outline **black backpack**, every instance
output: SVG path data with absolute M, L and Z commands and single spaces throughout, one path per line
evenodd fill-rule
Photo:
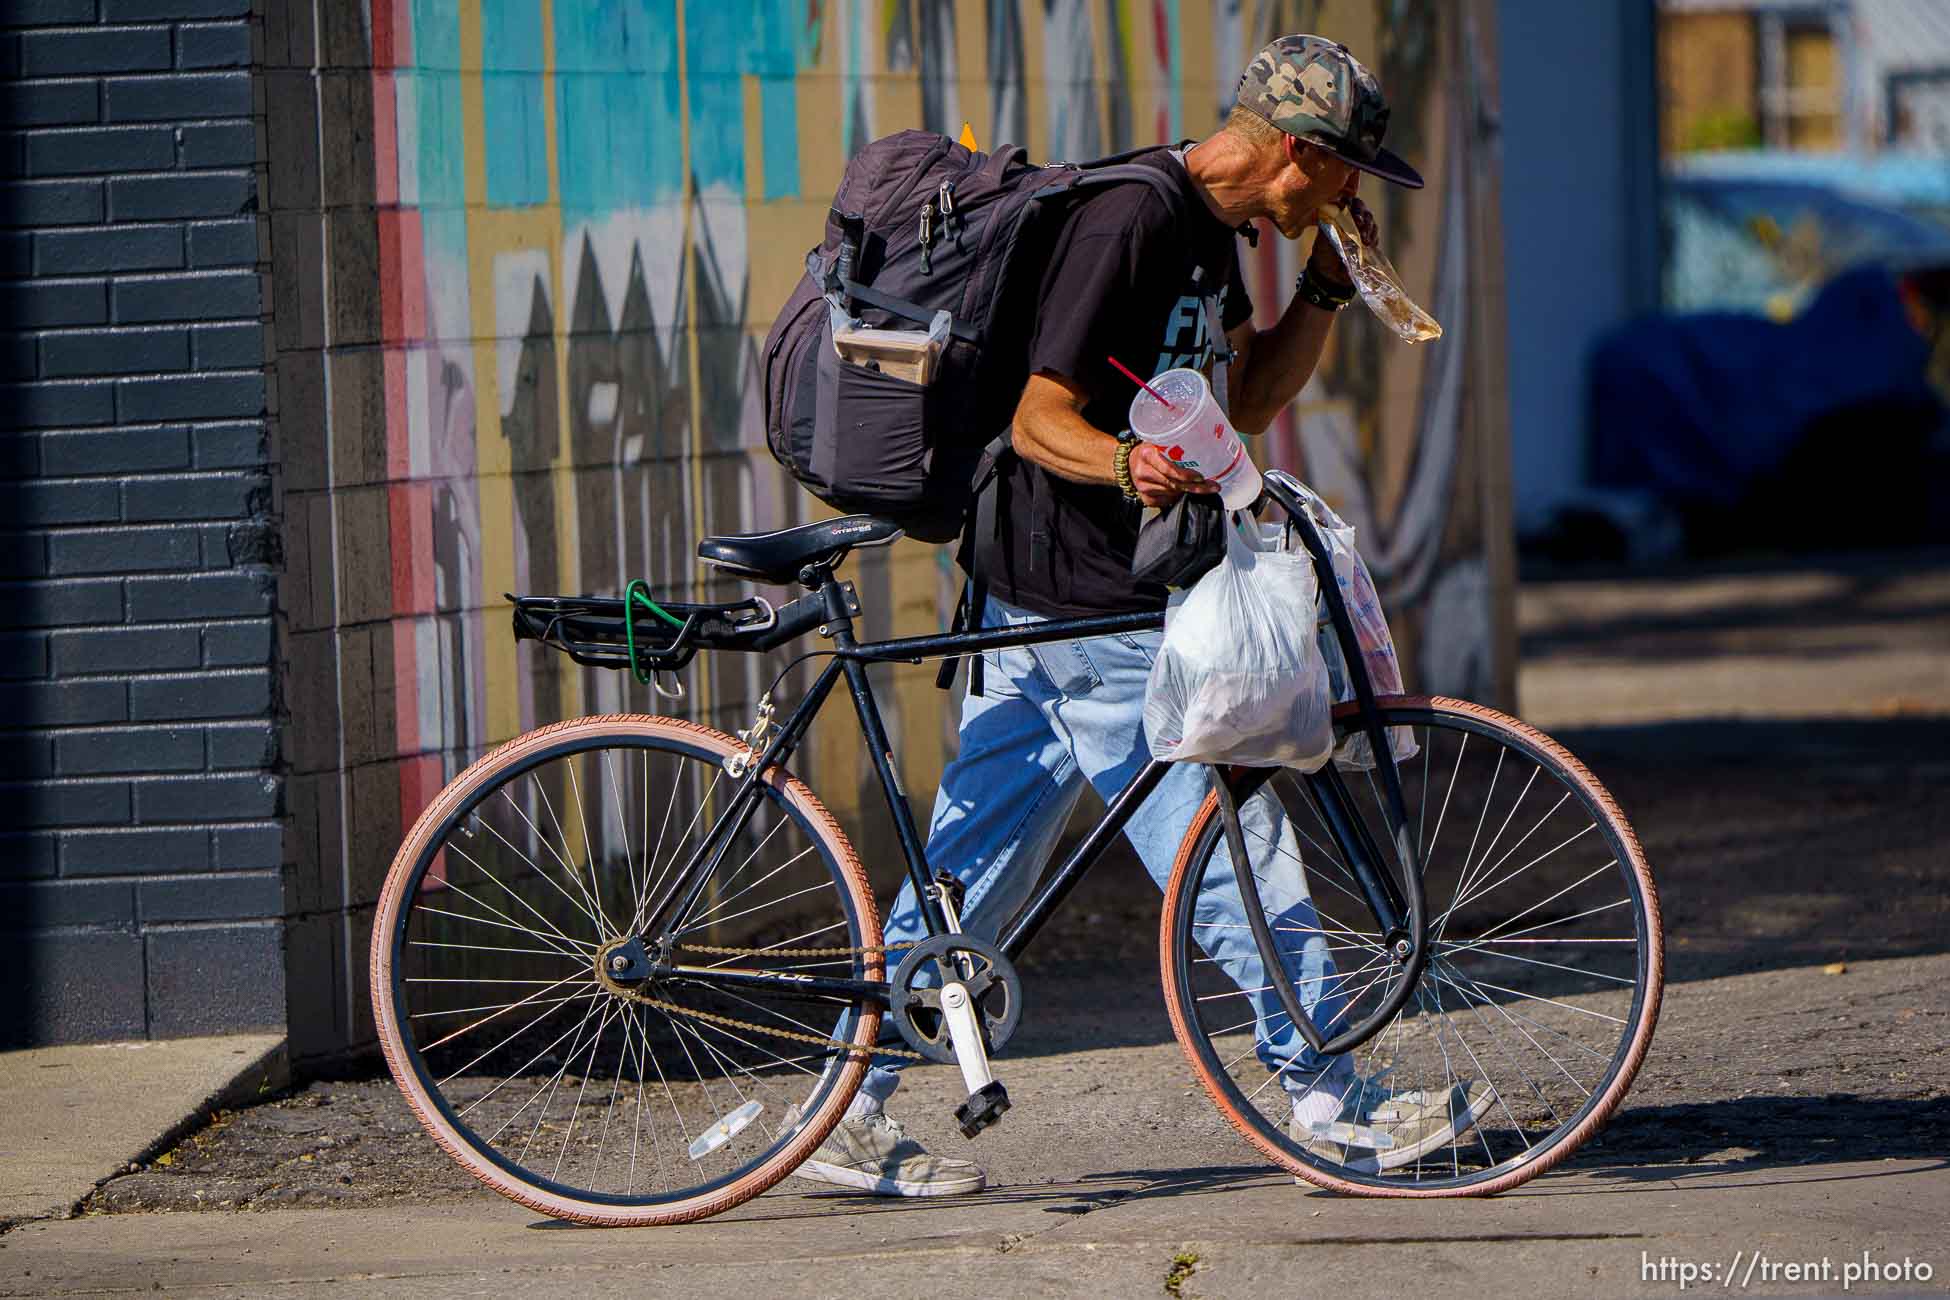
M 824 241 L 807 256 L 807 271 L 772 325 L 763 352 L 767 443 L 776 459 L 817 497 L 841 510 L 888 516 L 918 540 L 947 543 L 961 534 L 1007 445 L 1011 418 L 1027 377 L 1026 342 L 1055 224 L 1042 219 L 1069 199 L 1115 183 L 1146 182 L 1180 213 L 1183 195 L 1158 168 L 1130 163 L 1147 149 L 1084 164 L 1032 165 L 1018 145 L 979 153 L 937 133 L 909 129 L 871 142 L 849 161 L 827 217 Z M 832 344 L 832 307 L 872 328 L 927 330 L 940 310 L 953 318 L 949 338 L 927 386 L 841 359 Z

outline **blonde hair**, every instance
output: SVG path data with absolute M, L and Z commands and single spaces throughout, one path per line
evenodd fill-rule
M 1288 134 L 1251 109 L 1241 106 L 1235 106 L 1228 115 L 1224 128 L 1256 149 L 1284 149 L 1282 137 Z

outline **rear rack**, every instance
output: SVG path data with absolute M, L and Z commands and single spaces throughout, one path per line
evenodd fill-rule
M 680 622 L 675 626 L 638 610 L 632 630 L 626 624 L 624 599 L 593 596 L 507 596 L 513 606 L 513 629 L 516 640 L 536 640 L 568 655 L 574 662 L 589 667 L 633 670 L 638 676 L 684 668 L 700 649 L 764 650 L 800 635 L 822 621 L 817 599 L 801 598 L 776 609 L 760 596 L 722 603 L 696 604 L 662 601 L 657 605 Z M 635 663 L 631 662 L 631 631 L 634 635 Z

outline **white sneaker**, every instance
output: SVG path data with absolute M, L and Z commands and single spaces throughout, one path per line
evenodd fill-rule
M 794 1172 L 797 1176 L 881 1196 L 908 1197 L 962 1195 L 978 1192 L 986 1186 L 986 1172 L 973 1162 L 931 1155 L 883 1112 L 875 1111 L 857 1118 L 841 1120 L 821 1147 Z M 788 1127 L 798 1122 L 796 1107 L 784 1119 Z
M 1409 1164 L 1467 1132 L 1495 1102 L 1495 1091 L 1486 1081 L 1462 1081 L 1443 1093 L 1429 1094 L 1420 1090 L 1397 1091 L 1364 1081 L 1334 1121 L 1302 1127 L 1296 1113 L 1287 1124 L 1287 1135 L 1326 1163 L 1356 1173 L 1373 1174 Z

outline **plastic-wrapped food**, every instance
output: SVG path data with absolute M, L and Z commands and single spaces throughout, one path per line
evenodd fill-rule
M 1343 209 L 1331 208 L 1318 221 L 1319 237 L 1327 239 L 1346 265 L 1359 294 L 1370 310 L 1406 342 L 1421 342 L 1441 337 L 1443 331 L 1438 321 L 1409 297 L 1391 263 L 1378 247 L 1364 244 L 1352 219 Z

